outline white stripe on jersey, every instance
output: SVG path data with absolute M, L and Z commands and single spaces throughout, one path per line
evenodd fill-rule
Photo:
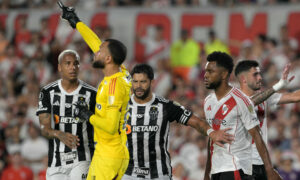
M 157 161 L 157 171 L 159 175 L 162 174 L 163 174 L 161 160 L 162 159 L 161 155 L 161 151 L 159 143 L 160 141 L 161 133 L 161 129 L 159 129 L 157 133 L 156 132 L 155 141 L 155 147 L 157 160 L 159 160 L 161 161 Z M 158 116 L 157 120 L 157 124 L 160 125 L 162 124 L 163 118 L 163 113 L 159 113 Z M 159 112 L 163 112 L 162 109 L 163 111 L 163 106 L 162 104 L 158 104 L 158 110 Z M 162 126 L 159 127 L 161 128 Z
M 172 174 L 172 171 L 171 164 L 167 162 L 171 162 L 171 161 L 168 155 L 169 153 L 167 152 L 169 148 L 169 143 L 168 138 L 169 135 L 170 123 L 167 123 L 166 131 L 165 136 L 164 138 L 165 142 L 168 142 L 168 143 L 165 143 L 165 149 L 166 159 L 166 163 L 168 170 L 169 173 Z M 186 119 L 185 122 L 187 119 L 187 117 L 184 118 Z
M 149 147 L 149 133 L 144 133 L 144 138 L 143 142 L 144 148 L 145 149 L 144 152 L 144 162 L 146 167 L 147 167 L 149 166 L 146 166 L 150 164 L 146 162 L 149 162 L 149 149 L 148 151 Z M 149 125 L 150 121 L 150 116 L 145 115 L 144 118 L 144 126 L 145 126 Z M 145 106 L 145 112 L 149 112 L 150 108 L 150 106 Z M 150 178 L 150 172 L 149 174 L 144 177 L 146 178 Z

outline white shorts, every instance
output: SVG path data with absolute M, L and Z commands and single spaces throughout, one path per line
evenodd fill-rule
M 86 179 L 88 172 L 90 164 L 90 161 L 80 161 L 82 162 L 78 162 L 67 165 L 56 167 L 48 167 L 46 173 L 46 180 L 81 180 Z
M 125 174 L 122 178 L 122 180 L 172 180 L 172 178 L 168 176 L 163 176 L 159 178 L 152 179 L 146 178 L 141 178 L 130 176 Z

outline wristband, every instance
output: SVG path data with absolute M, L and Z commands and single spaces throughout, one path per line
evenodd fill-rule
M 207 135 L 210 136 L 208 135 L 214 131 L 212 128 L 211 129 L 210 127 L 207 131 Z
M 287 80 L 280 79 L 279 83 L 278 81 L 274 86 L 273 84 L 273 89 L 276 91 L 278 91 L 285 87 L 288 83 Z

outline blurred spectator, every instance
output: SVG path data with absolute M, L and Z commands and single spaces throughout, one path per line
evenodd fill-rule
M 224 53 L 230 54 L 229 51 L 228 46 L 219 39 L 217 37 L 215 31 L 211 29 L 208 34 L 208 42 L 205 43 L 205 51 L 206 55 L 207 55 L 215 51 L 226 52 Z
M 137 34 L 136 39 L 139 42 L 143 44 L 145 49 L 144 53 L 143 62 L 149 64 L 156 72 L 157 68 L 157 64 L 159 60 L 166 60 L 168 57 L 169 44 L 168 44 L 167 40 L 164 39 L 163 34 L 164 30 L 162 25 L 157 25 L 151 30 L 154 30 L 152 34 L 150 32 L 152 31 L 146 31 L 149 32 L 146 36 L 142 36 L 141 32 L 145 31 L 147 29 L 141 29 L 139 33 Z
M 299 180 L 300 178 L 300 171 L 296 171 L 293 167 L 292 164 L 294 160 L 293 155 L 291 152 L 284 152 L 281 157 L 281 162 L 279 167 L 278 172 L 284 180 Z
M 20 153 L 21 149 L 21 147 L 17 145 L 10 147 L 9 155 L 10 153 L 9 158 L 10 162 L 9 166 L 5 168 L 2 174 L 1 179 L 2 180 L 33 180 L 33 173 L 31 169 L 23 165 L 23 161 L 22 157 Z
M 170 60 L 173 72 L 175 76 L 177 75 L 181 77 L 186 81 L 189 81 L 195 78 L 197 70 L 197 65 L 200 64 L 199 54 L 200 56 L 200 50 L 199 46 L 197 42 L 190 38 L 189 39 L 188 31 L 184 29 L 181 30 L 181 35 L 180 39 L 176 41 L 171 45 L 170 56 Z
M 27 26 L 27 15 L 20 15 L 15 27 L 16 29 L 14 40 L 14 42 L 17 48 L 17 54 L 20 58 L 24 53 L 22 49 L 23 48 L 28 44 L 31 39 L 31 33 Z
M 29 136 L 29 137 L 25 139 L 24 140 L 21 146 L 21 154 L 25 162 L 31 169 L 34 173 L 34 174 L 38 174 L 43 168 L 43 163 L 42 163 L 45 156 L 47 156 L 48 150 L 48 144 L 46 140 L 40 136 L 40 132 L 38 127 L 34 126 L 36 125 L 30 122 L 28 130 Z

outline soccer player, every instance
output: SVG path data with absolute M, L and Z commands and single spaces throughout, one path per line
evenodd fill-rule
M 96 179 L 105 180 L 116 180 L 121 179 L 127 168 L 129 160 L 129 154 L 126 145 L 127 138 L 125 128 L 126 128 L 124 119 L 128 102 L 130 98 L 131 78 L 129 74 L 122 64 L 126 58 L 127 50 L 125 46 L 120 41 L 113 39 L 107 39 L 102 43 L 100 39 L 96 36 L 94 32 L 83 23 L 79 19 L 74 11 L 74 9 L 65 7 L 61 4 L 63 12 L 62 17 L 68 21 L 72 27 L 77 29 L 94 53 L 93 68 L 100 68 L 103 72 L 105 77 L 100 84 L 97 92 L 95 113 L 89 111 L 86 103 L 79 101 L 77 104 L 76 116 L 89 122 L 93 125 L 95 133 L 94 138 L 96 144 L 95 151 L 89 171 L 87 179 L 92 180 Z
M 132 89 L 134 94 L 132 95 L 128 104 L 129 109 L 126 114 L 128 146 L 130 157 L 129 166 L 122 180 L 155 179 L 164 180 L 168 180 L 172 179 L 172 174 L 170 158 L 168 151 L 168 142 L 170 123 L 176 120 L 177 123 L 193 127 L 199 132 L 205 136 L 209 133 L 209 137 L 218 142 L 221 147 L 223 144 L 219 142 L 229 143 L 233 140 L 232 135 L 227 134 L 226 132 L 229 128 L 219 131 L 213 131 L 206 121 L 198 118 L 193 113 L 177 103 L 156 95 L 152 92 L 151 85 L 152 85 L 154 76 L 152 67 L 146 64 L 139 64 L 134 67 L 131 73 L 132 79 Z
M 212 94 L 208 95 L 204 103 L 204 108 L 206 119 L 213 128 L 215 130 L 227 128 L 233 128 L 228 132 L 234 134 L 234 141 L 230 144 L 225 144 L 224 147 L 219 147 L 213 140 L 209 140 L 208 149 L 208 158 L 205 173 L 205 180 L 210 179 L 210 173 L 212 180 L 218 180 L 251 179 L 252 171 L 252 155 L 251 144 L 253 139 L 256 144 L 259 153 L 265 165 L 267 175 L 268 179 L 277 180 L 281 178 L 272 166 L 268 152 L 264 142 L 260 134 L 259 121 L 254 110 L 254 106 L 247 96 L 241 92 L 242 91 L 229 85 L 228 81 L 233 68 L 233 59 L 228 54 L 220 52 L 214 52 L 208 55 L 207 60 L 208 61 L 205 67 L 206 72 L 204 76 L 206 88 L 214 90 Z
M 258 118 L 260 122 L 260 127 L 262 136 L 265 143 L 267 144 L 267 111 L 270 107 L 278 105 L 278 104 L 295 103 L 300 101 L 300 90 L 295 91 L 290 93 L 275 93 L 287 85 L 287 84 L 293 77 L 291 79 L 287 80 L 290 65 L 285 67 L 282 79 L 276 84 L 272 88 L 268 89 L 259 95 L 261 100 L 263 96 L 270 97 L 266 101 L 262 102 L 256 106 L 255 105 L 255 110 Z M 237 65 L 235 69 L 235 75 L 239 82 L 241 90 L 248 96 L 252 99 L 252 97 L 258 99 L 258 96 L 254 95 L 258 93 L 262 86 L 262 80 L 261 71 L 258 62 L 253 60 L 243 60 L 245 61 L 240 61 Z M 264 164 L 257 150 L 255 143 L 252 143 L 252 157 L 253 175 L 252 175 L 255 180 L 267 180 L 267 175 L 265 169 Z
M 75 106 L 73 104 L 78 101 L 79 98 L 86 102 L 91 107 L 90 111 L 94 112 L 96 93 L 96 89 L 93 87 L 78 79 L 79 66 L 80 62 L 80 58 L 77 52 L 72 50 L 65 50 L 58 56 L 58 70 L 61 76 L 61 79 L 51 83 L 42 88 L 39 97 L 39 106 L 37 110 L 37 114 L 40 122 L 42 135 L 49 139 L 48 166 L 46 176 L 47 180 L 54 180 L 58 179 L 67 180 L 81 180 L 87 178 L 88 169 L 94 152 L 93 129 L 92 125 L 88 122 L 84 122 L 74 117 Z

